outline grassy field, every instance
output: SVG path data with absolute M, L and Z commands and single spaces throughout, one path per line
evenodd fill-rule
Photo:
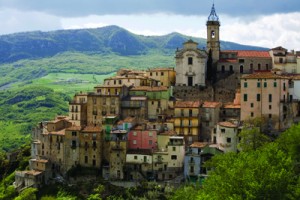
M 62 92 L 72 96 L 73 95 L 78 92 L 83 91 L 92 91 L 94 86 L 101 84 L 103 84 L 103 82 L 105 78 L 113 76 L 116 73 L 104 74 L 106 75 L 85 74 L 63 73 L 52 73 L 40 78 L 32 80 L 32 82 L 28 85 L 35 86 L 45 86 L 52 89 L 56 92 Z

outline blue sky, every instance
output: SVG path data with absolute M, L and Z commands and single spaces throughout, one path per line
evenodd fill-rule
M 93 28 L 111 25 L 117 25 L 137 34 L 150 35 L 161 35 L 173 32 L 179 32 L 187 35 L 206 38 L 206 29 L 205 24 L 211 8 L 213 0 L 105 0 L 53 0 L 49 1 L 33 0 L 0 0 L 0 34 L 4 34 L 36 30 L 48 31 L 62 29 L 87 28 Z M 283 46 L 288 49 L 300 50 L 300 0 L 214 0 L 215 6 L 221 22 L 221 39 L 223 40 L 253 45 L 268 47 Z

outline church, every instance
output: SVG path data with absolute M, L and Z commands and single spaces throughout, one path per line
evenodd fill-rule
M 197 43 L 191 40 L 184 43 L 183 49 L 177 50 L 175 58 L 176 62 L 175 70 L 176 72 L 176 86 L 207 86 L 207 82 L 211 77 L 212 75 L 216 75 L 218 79 L 226 77 L 234 73 L 238 77 L 243 74 L 251 74 L 257 71 L 267 71 L 271 70 L 273 65 L 271 53 L 267 50 L 221 50 L 220 33 L 220 21 L 213 4 L 210 14 L 206 23 L 207 29 L 207 39 L 206 50 L 197 49 Z M 239 88 L 239 85 L 234 86 Z

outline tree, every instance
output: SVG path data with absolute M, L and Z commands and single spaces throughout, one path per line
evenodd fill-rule
M 240 150 L 245 151 L 255 150 L 261 147 L 270 142 L 271 142 L 271 139 L 266 135 L 262 133 L 260 128 L 263 122 L 261 118 L 253 118 L 255 119 L 250 119 L 244 122 L 242 131 L 240 132 L 239 136 L 241 139 L 239 145 L 238 145 Z
M 289 156 L 282 151 L 276 143 L 270 143 L 259 149 L 247 152 L 234 153 L 230 153 L 214 157 L 208 165 L 214 168 L 214 170 L 205 182 L 202 190 L 200 190 L 199 198 L 206 199 L 203 197 L 210 197 L 207 199 L 285 199 L 291 194 L 290 187 L 293 183 L 294 175 L 293 171 L 291 170 L 293 163 Z
M 16 200 L 35 200 L 37 199 L 36 196 L 37 189 L 35 188 L 28 188 L 24 190 L 19 194 L 19 196 L 14 199 Z

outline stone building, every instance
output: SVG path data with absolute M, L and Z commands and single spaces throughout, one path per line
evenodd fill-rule
M 206 73 L 207 55 L 205 51 L 197 48 L 198 43 L 194 42 L 190 40 L 186 42 L 185 41 L 183 49 L 179 50 L 176 51 L 176 55 L 175 57 L 176 61 L 176 65 L 175 69 L 176 73 L 176 86 L 205 86 Z
M 221 109 L 222 104 L 219 102 L 210 102 L 206 101 L 203 104 L 202 103 L 200 115 L 201 113 L 201 130 L 200 141 L 209 142 L 211 141 L 211 131 L 219 121 L 220 107 Z

